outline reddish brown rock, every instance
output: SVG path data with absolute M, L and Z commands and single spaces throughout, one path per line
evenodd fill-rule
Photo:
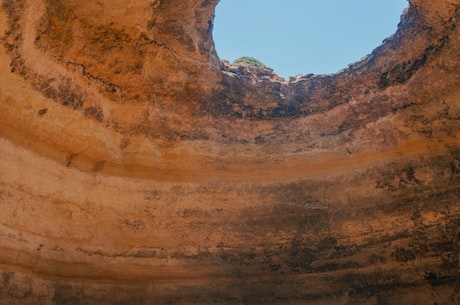
M 398 31 L 366 58 L 333 75 L 306 75 L 286 82 L 270 70 L 232 65 L 217 59 L 211 35 L 215 0 L 125 1 L 4 0 L 0 12 L 0 69 L 0 304 L 393 304 L 460 304 L 459 246 L 460 234 L 460 59 L 459 1 L 449 0 L 430 1 L 412 0 L 399 25 Z

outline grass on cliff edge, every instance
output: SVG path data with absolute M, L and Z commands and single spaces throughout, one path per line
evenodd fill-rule
M 238 58 L 233 61 L 234 64 L 237 64 L 248 65 L 263 68 L 268 68 L 267 66 L 257 59 L 253 57 L 245 56 Z

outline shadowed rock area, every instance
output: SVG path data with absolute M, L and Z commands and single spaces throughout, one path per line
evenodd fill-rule
M 216 0 L 123 1 L 2 0 L 0 16 L 0 305 L 47 304 L 139 304 L 181 304 L 442 305 L 460 304 L 460 2 L 455 0 L 410 0 L 395 34 L 362 60 L 333 75 L 307 75 L 285 81 L 268 69 L 233 65 L 220 60 L 213 49 L 212 28 Z

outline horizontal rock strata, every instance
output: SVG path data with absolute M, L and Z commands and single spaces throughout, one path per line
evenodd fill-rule
M 218 0 L 120 1 L 4 0 L 0 12 L 0 229 L 0 304 L 350 304 L 460 304 L 460 29 L 460 2 L 452 0 L 411 0 L 396 32 L 364 59 L 333 75 L 306 75 L 286 81 L 269 69 L 232 65 L 217 58 L 212 39 L 213 13 Z

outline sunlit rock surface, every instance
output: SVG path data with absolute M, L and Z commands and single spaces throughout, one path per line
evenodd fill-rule
M 218 0 L 121 1 L 4 0 L 0 12 L 0 244 L 0 304 L 333 304 L 392 304 L 443 305 L 460 304 L 460 28 L 459 0 L 412 0 L 402 19 L 397 32 L 366 58 L 335 75 L 309 75 L 285 81 L 268 70 L 232 65 L 217 59 L 212 39 L 213 12 Z

